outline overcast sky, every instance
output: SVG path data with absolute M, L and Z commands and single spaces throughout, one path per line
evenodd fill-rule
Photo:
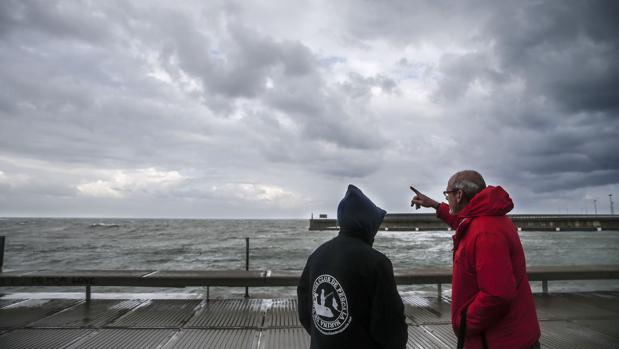
M 312 212 L 333 214 L 349 183 L 356 184 L 379 205 L 391 212 L 410 212 L 411 184 L 439 200 L 450 175 L 459 169 L 477 169 L 490 185 L 502 185 L 515 201 L 515 213 L 593 213 L 593 199 L 597 199 L 598 213 L 609 213 L 609 193 L 619 194 L 619 1 L 344 1 L 229 1 L 2 1 L 0 8 L 0 216 L 263 218 L 308 218 Z

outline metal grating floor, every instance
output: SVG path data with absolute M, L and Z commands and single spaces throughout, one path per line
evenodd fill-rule
M 74 349 L 107 349 L 111 348 L 118 349 L 142 349 L 158 348 L 167 342 L 174 334 L 176 330 L 166 329 L 102 329 L 92 335 L 82 339 L 72 344 L 67 348 Z
M 19 329 L 11 332 L 6 335 L 0 337 L 0 348 L 7 349 L 19 349 L 23 348 L 36 349 L 46 349 L 65 348 L 72 343 L 92 332 L 94 330 L 80 329 Z
M 565 294 L 562 296 L 571 301 L 584 304 L 587 304 L 601 308 L 610 310 L 615 312 L 619 312 L 619 293 L 576 293 L 574 294 Z
M 585 303 L 582 298 L 578 301 L 565 295 L 541 295 L 536 298 L 536 307 L 539 320 L 566 320 L 584 318 L 607 318 L 616 317 L 618 313 L 603 306 L 601 307 L 593 303 Z
M 183 349 L 222 348 L 256 348 L 259 340 L 260 332 L 255 330 L 237 329 L 184 329 L 164 347 L 167 349 Z
M 77 300 L 63 300 L 55 299 L 51 300 L 39 299 L 34 299 L 12 304 L 4 307 L 0 309 L 0 328 L 9 329 L 23 327 L 30 323 L 38 320 L 63 310 L 77 303 Z
M 291 327 L 303 327 L 298 318 L 297 305 L 297 299 L 273 299 L 270 304 L 267 305 L 267 310 L 264 323 L 264 327 L 282 327 L 286 328 Z
M 193 315 L 196 308 L 201 302 L 198 300 L 153 300 L 147 302 L 126 314 L 107 326 L 112 327 L 151 328 L 179 328 Z
M 190 319 L 185 326 L 187 328 L 258 328 L 262 325 L 264 314 L 262 307 L 263 300 L 257 299 L 236 299 L 232 300 L 215 300 L 207 302 L 198 311 L 195 316 Z
M 457 344 L 457 339 L 453 331 L 451 324 L 446 324 L 442 325 L 425 325 L 421 327 L 448 347 L 451 348 L 455 348 Z
M 53 328 L 63 327 L 61 328 L 93 328 L 101 327 L 129 311 L 139 305 L 142 302 L 135 300 L 97 300 L 89 303 L 83 302 L 70 308 L 31 324 L 27 327 L 42 328 L 50 327 Z
M 426 298 L 414 295 L 409 295 L 404 298 L 403 301 L 405 305 L 405 315 L 415 324 L 447 324 L 451 323 L 451 304 L 444 299 L 439 302 L 438 298 L 435 297 L 431 298 Z
M 575 323 L 601 333 L 608 336 L 613 337 L 617 341 L 619 341 L 619 319 L 590 320 L 586 319 L 580 320 L 571 320 Z
M 447 349 L 452 348 L 441 342 L 429 332 L 421 326 L 408 326 L 408 336 L 407 349 L 421 349 L 432 348 Z
M 289 349 L 293 348 L 298 349 L 309 349 L 310 345 L 310 338 L 303 328 L 275 328 L 273 329 L 267 329 L 262 332 L 259 349 Z
M 579 348 L 617 348 L 618 344 L 617 340 L 611 337 L 605 335 L 597 331 L 592 330 L 567 321 L 542 321 L 540 324 L 542 328 L 542 337 L 540 341 L 542 347 L 559 349 L 564 348 L 574 347 L 576 342 Z
M 265 349 L 304 349 L 309 347 L 309 337 L 299 323 L 297 317 L 297 303 L 295 299 L 234 299 L 205 301 L 197 300 L 93 300 L 89 303 L 73 300 L 37 300 L 33 299 L 6 304 L 0 310 L 0 348 L 59 348 L 66 349 L 89 348 L 170 348 Z M 541 344 L 546 348 L 619 348 L 619 293 L 586 293 L 536 295 L 537 309 L 542 329 Z M 446 297 L 439 303 L 436 297 L 426 298 L 407 294 L 403 299 L 405 303 L 409 336 L 408 348 L 452 348 L 457 345 L 450 322 L 450 305 Z

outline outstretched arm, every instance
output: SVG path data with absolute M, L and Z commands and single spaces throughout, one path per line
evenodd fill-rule
M 417 210 L 421 207 L 431 207 L 437 209 L 437 217 L 442 220 L 447 224 L 454 229 L 456 229 L 459 221 L 457 217 L 449 213 L 449 206 L 445 204 L 436 201 L 423 194 L 412 186 L 409 188 L 416 194 L 413 198 L 411 202 L 411 206 L 415 206 Z

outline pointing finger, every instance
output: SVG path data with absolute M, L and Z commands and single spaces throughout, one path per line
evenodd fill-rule
M 418 195 L 421 195 L 421 193 L 412 186 L 410 186 L 410 189 Z

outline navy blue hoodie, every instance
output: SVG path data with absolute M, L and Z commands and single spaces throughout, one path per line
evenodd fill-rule
M 337 218 L 340 229 L 338 236 L 318 247 L 308 259 L 297 288 L 299 319 L 311 337 L 311 348 L 353 348 L 357 349 L 372 348 L 385 348 L 394 349 L 405 348 L 407 340 L 407 329 L 402 301 L 397 291 L 391 262 L 385 255 L 372 248 L 375 236 L 386 212 L 378 207 L 355 186 L 349 185 L 346 194 L 339 204 Z

